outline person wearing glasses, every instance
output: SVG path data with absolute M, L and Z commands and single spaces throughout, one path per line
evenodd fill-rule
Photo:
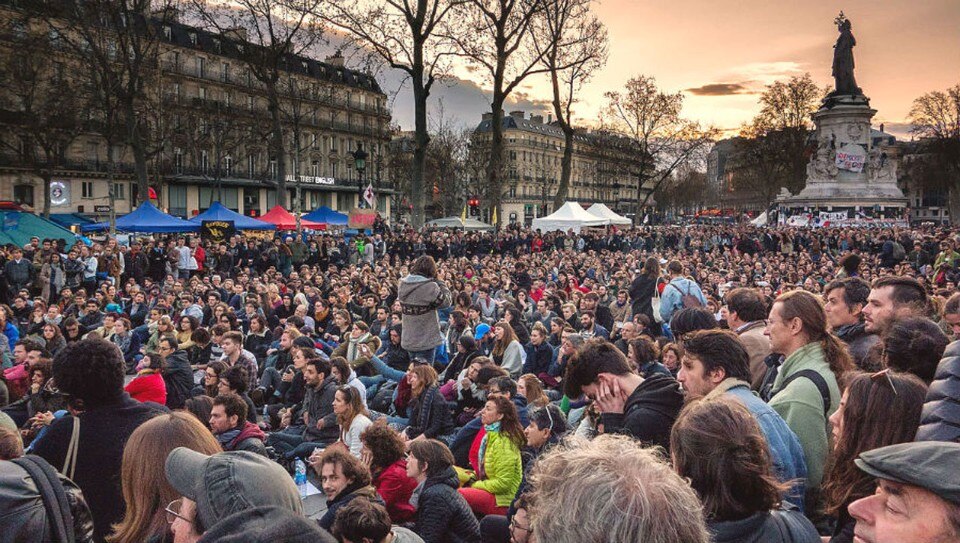
M 822 486 L 822 494 L 826 513 L 835 517 L 838 521 L 829 543 L 852 543 L 856 521 L 847 508 L 855 501 L 873 494 L 876 486 L 873 477 L 857 468 L 854 461 L 861 453 L 889 445 L 913 441 L 918 428 L 926 391 L 926 384 L 913 374 L 899 373 L 887 369 L 873 374 L 851 373 L 846 378 L 846 386 L 838 409 L 830 418 L 833 446 Z

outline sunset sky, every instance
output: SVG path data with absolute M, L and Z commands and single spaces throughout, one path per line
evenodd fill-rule
M 769 0 L 603 0 L 595 10 L 610 32 L 610 60 L 587 87 L 575 112 L 588 125 L 603 105 L 603 92 L 620 88 L 628 77 L 639 74 L 653 75 L 664 90 L 685 92 L 684 115 L 730 132 L 756 114 L 758 93 L 770 82 L 809 72 L 820 85 L 831 84 L 832 46 L 838 36 L 833 20 L 842 8 L 851 21 L 858 46 L 854 49 L 857 81 L 878 111 L 873 124 L 886 123 L 888 130 L 904 136 L 907 115 L 914 98 L 928 91 L 945 89 L 960 82 L 960 0 L 866 0 L 786 2 Z M 436 91 L 433 104 L 442 99 L 446 114 L 471 127 L 490 104 L 481 80 L 471 81 L 468 72 L 460 71 L 462 78 Z M 531 111 L 543 109 L 550 92 L 542 81 L 532 80 L 519 93 L 510 108 Z M 412 102 L 406 89 L 396 96 L 394 118 L 405 129 L 412 129 Z M 384 73 L 385 91 L 396 91 L 396 77 Z

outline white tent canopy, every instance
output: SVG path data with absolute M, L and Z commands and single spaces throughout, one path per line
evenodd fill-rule
M 560 230 L 561 231 L 573 230 L 575 232 L 579 232 L 582 227 L 603 226 L 610 224 L 610 219 L 598 217 L 586 211 L 576 202 L 570 202 L 568 201 L 553 213 L 545 217 L 535 218 L 532 224 L 532 228 L 543 232 Z
M 426 223 L 426 227 L 443 228 L 452 228 L 461 229 L 469 231 L 481 230 L 494 230 L 493 226 L 475 219 L 469 218 L 461 220 L 461 217 L 451 216 L 430 221 Z
M 592 204 L 586 211 L 589 213 L 601 218 L 609 219 L 609 223 L 613 225 L 632 225 L 632 220 L 629 219 L 618 214 L 602 203 Z
M 749 222 L 755 226 L 767 226 L 769 219 L 768 212 L 764 211 L 764 212 L 754 219 Z

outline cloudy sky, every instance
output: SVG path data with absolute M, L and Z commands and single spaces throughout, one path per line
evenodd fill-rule
M 610 60 L 586 88 L 575 113 L 584 124 L 595 120 L 606 90 L 617 89 L 633 74 L 653 75 L 664 90 L 685 92 L 684 115 L 732 132 L 756 113 L 758 93 L 770 82 L 809 72 L 820 85 L 833 84 L 830 73 L 832 47 L 837 35 L 833 20 L 841 8 L 851 20 L 858 46 L 854 49 L 857 81 L 878 111 L 874 121 L 902 134 L 912 99 L 926 92 L 960 84 L 960 0 L 865 0 L 785 2 L 768 0 L 601 0 L 596 12 L 610 30 Z M 484 82 L 461 70 L 461 76 L 435 90 L 432 106 L 442 100 L 444 112 L 462 124 L 472 126 L 490 105 Z M 387 93 L 395 92 L 394 119 L 405 129 L 412 129 L 413 112 L 409 89 L 401 88 L 396 74 L 385 73 L 380 76 Z M 543 81 L 532 80 L 523 88 L 509 109 L 545 110 L 550 91 Z

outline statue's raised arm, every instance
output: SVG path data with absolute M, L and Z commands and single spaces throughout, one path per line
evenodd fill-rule
M 834 48 L 834 56 L 832 70 L 832 74 L 835 80 L 835 90 L 830 94 L 835 95 L 858 95 L 863 93 L 857 85 L 854 74 L 854 64 L 853 47 L 857 44 L 852 32 L 852 25 L 842 12 L 835 20 L 840 33 Z

